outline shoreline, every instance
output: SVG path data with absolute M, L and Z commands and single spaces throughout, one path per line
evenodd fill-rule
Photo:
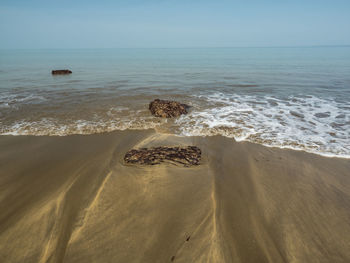
M 58 134 L 51 135 L 43 134 L 33 135 L 35 134 L 16 134 L 12 133 L 6 134 L 0 134 L 0 137 L 7 137 L 5 136 L 12 137 L 59 137 L 82 136 L 106 135 L 121 132 L 128 132 L 126 131 L 134 132 L 153 131 L 153 132 L 161 135 L 177 137 L 182 138 L 194 138 L 192 137 L 200 138 L 221 137 L 226 138 L 233 141 L 237 143 L 246 143 L 265 147 L 275 149 L 288 150 L 310 154 L 322 157 L 331 158 L 350 160 L 350 155 L 338 155 L 319 152 L 314 151 L 310 151 L 306 149 L 297 148 L 293 148 L 293 146 L 281 146 L 271 145 L 264 143 L 260 143 L 243 139 L 236 139 L 236 138 L 219 134 L 213 135 L 198 135 L 198 136 L 175 134 L 171 133 L 167 133 L 163 131 L 157 131 L 157 127 L 152 128 L 140 129 L 128 129 L 130 128 L 123 129 L 119 129 L 108 131 L 99 132 L 93 133 L 77 133 L 60 135 Z
M 248 142 L 238 142 L 224 136 L 198 137 L 184 137 L 159 133 L 151 129 L 116 131 L 102 134 L 59 136 L 0 136 L 0 210 L 0 260 L 6 262 L 205 262 L 345 262 L 350 260 L 348 245 L 350 241 L 350 176 L 350 160 L 342 158 L 331 158 L 301 151 L 268 147 Z M 161 146 L 194 145 L 202 149 L 202 160 L 199 166 L 187 168 L 166 164 L 152 166 L 126 165 L 123 161 L 124 153 L 133 148 Z

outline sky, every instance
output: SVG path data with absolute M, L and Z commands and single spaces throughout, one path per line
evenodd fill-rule
M 350 45 L 350 0 L 230 0 L 218 0 L 214 1 L 202 0 L 101 0 L 97 1 L 85 0 L 0 0 L 0 48 L 143 48 L 223 47 L 261 47 L 294 46 L 343 45 Z

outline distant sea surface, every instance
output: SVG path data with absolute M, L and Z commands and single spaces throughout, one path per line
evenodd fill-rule
M 61 50 L 0 50 L 0 135 L 53 135 L 88 134 L 127 129 L 141 129 L 154 128 L 160 132 L 189 136 L 202 136 L 221 135 L 234 138 L 239 141 L 248 141 L 270 146 L 303 150 L 323 155 L 350 158 L 350 47 L 315 47 L 311 48 L 245 48 L 191 49 L 99 49 Z M 148 110 L 148 103 L 156 98 L 176 100 L 191 105 L 190 113 L 177 119 L 161 119 L 151 116 Z M 67 69 L 74 71 L 70 76 L 51 76 L 51 69 Z

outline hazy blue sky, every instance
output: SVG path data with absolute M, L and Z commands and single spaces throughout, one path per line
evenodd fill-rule
M 151 0 L 147 1 L 135 0 L 123 0 L 119 1 L 105 0 L 96 1 L 84 0 L 0 0 L 0 48 L 94 48 L 133 47 L 202 47 L 271 46 L 338 45 L 350 45 L 350 0 L 245 0 L 238 1 L 218 0 L 214 1 L 200 0 Z

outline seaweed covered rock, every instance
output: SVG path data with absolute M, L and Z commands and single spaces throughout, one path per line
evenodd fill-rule
M 169 163 L 182 165 L 186 167 L 194 165 L 199 165 L 201 157 L 201 151 L 198 147 L 194 146 L 178 147 L 168 147 L 162 146 L 160 147 L 135 149 L 130 150 L 125 154 L 124 161 L 130 164 L 155 165 L 165 162 Z
M 66 69 L 62 69 L 64 70 L 52 70 L 52 75 L 65 75 L 73 73 L 71 72 L 73 71 Z
M 149 109 L 154 116 L 166 118 L 177 117 L 183 114 L 188 114 L 187 110 L 189 107 L 188 105 L 179 103 L 180 102 L 164 100 L 156 99 L 149 104 Z

